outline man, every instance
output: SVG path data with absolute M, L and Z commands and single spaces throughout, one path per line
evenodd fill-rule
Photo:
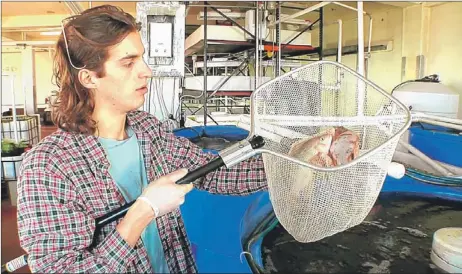
M 192 185 L 175 185 L 176 181 L 183 177 L 187 172 L 210 162 L 215 156 L 205 153 L 198 147 L 186 140 L 165 132 L 156 118 L 137 109 L 143 105 L 151 72 L 142 57 L 144 50 L 139 33 L 139 27 L 132 16 L 112 6 L 103 6 L 88 10 L 70 20 L 65 24 L 56 46 L 55 75 L 60 90 L 56 107 L 53 113 L 54 121 L 59 127 L 57 132 L 47 137 L 24 156 L 18 188 L 18 226 L 21 245 L 28 254 L 29 266 L 33 272 L 84 272 L 88 273 L 101 272 L 121 273 L 126 272 L 168 272 L 173 273 L 197 271 L 179 209 Z M 244 195 L 267 188 L 262 158 L 256 157 L 241 163 L 230 169 L 222 168 L 193 183 L 196 188 L 219 194 Z M 95 219 L 131 201 L 135 201 L 125 217 L 104 227 L 93 241 L 96 223 Z

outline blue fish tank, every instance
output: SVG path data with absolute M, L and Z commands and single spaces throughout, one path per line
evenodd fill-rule
M 345 231 L 312 243 L 301 243 L 296 241 L 277 220 L 270 201 L 268 192 L 261 192 L 246 196 L 229 196 L 212 194 L 194 189 L 187 197 L 187 201 L 181 208 L 188 236 L 192 246 L 199 272 L 204 273 L 297 273 L 306 272 L 329 273 L 433 273 L 456 272 L 462 268 L 461 251 L 459 246 L 458 253 L 454 251 L 452 259 L 448 261 L 434 254 L 436 232 L 451 228 L 455 229 L 455 238 L 462 227 L 462 159 L 462 138 L 459 132 L 443 127 L 437 127 L 421 123 L 414 123 L 408 130 L 410 144 L 460 176 L 439 176 L 421 161 L 414 158 L 404 151 L 397 150 L 396 155 L 406 167 L 405 176 L 400 179 L 387 177 L 375 205 L 362 223 Z M 185 137 L 210 153 L 215 153 L 247 137 L 249 131 L 232 125 L 213 125 L 175 129 L 174 135 Z M 438 243 L 441 248 L 445 247 L 444 242 Z

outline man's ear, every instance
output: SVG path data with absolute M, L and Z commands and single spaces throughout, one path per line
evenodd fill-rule
M 90 89 L 95 89 L 97 88 L 96 83 L 94 80 L 96 77 L 95 73 L 89 70 L 85 69 L 81 69 L 78 74 L 78 78 L 80 82 L 85 88 Z

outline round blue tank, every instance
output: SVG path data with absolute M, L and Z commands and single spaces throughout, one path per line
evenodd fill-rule
M 258 273 L 264 270 L 271 272 L 278 270 L 274 265 L 268 264 L 271 251 L 282 259 L 284 253 L 278 253 L 274 250 L 269 250 L 274 247 L 276 234 L 283 231 L 274 214 L 269 198 L 268 191 L 242 197 L 218 195 L 213 195 L 203 191 L 194 190 L 187 196 L 187 201 L 181 208 L 189 238 L 191 242 L 198 267 L 199 272 L 209 272 Z M 447 202 L 462 208 L 462 188 L 461 179 L 438 178 L 421 174 L 420 181 L 407 176 L 399 180 L 387 177 L 376 206 L 371 212 L 371 216 L 379 213 L 386 214 L 387 210 L 395 210 L 397 207 L 387 206 L 392 199 L 402 199 L 406 203 L 406 199 L 430 199 L 430 206 L 443 206 Z M 459 166 L 462 146 L 462 138 L 445 129 L 426 128 L 420 124 L 411 128 L 410 137 L 410 143 L 426 153 L 430 157 Z M 199 136 L 204 136 L 204 129 L 206 138 L 223 138 L 230 141 L 229 146 L 232 142 L 245 139 L 248 135 L 247 131 L 234 126 L 209 126 L 180 129 L 175 131 L 175 135 L 185 137 L 202 146 Z M 303 271 L 295 267 L 303 265 L 298 261 L 292 262 L 288 258 L 285 264 L 292 267 L 285 268 L 278 265 L 280 271 Z M 380 263 L 372 260 L 370 265 L 358 270 L 370 271 L 372 267 L 380 267 Z M 462 215 L 449 223 L 454 226 L 462 227 Z M 333 245 L 348 248 L 342 245 L 335 236 L 329 238 Z M 349 263 L 344 261 L 332 252 L 331 256 L 342 262 L 339 269 Z M 315 266 L 309 271 L 322 271 L 334 270 Z M 432 236 L 426 229 L 427 237 L 425 241 L 427 248 Z M 441 151 L 447 142 L 451 142 L 451 150 L 446 149 Z M 294 244 L 294 248 L 307 248 L 307 244 L 303 245 Z M 435 184 L 433 182 L 451 182 L 446 185 Z M 204 149 L 213 153 L 217 153 L 217 149 Z M 441 201 L 441 205 L 432 204 L 432 201 Z M 435 215 L 429 215 L 429 220 L 434 221 Z M 304 262 L 310 258 L 297 258 Z M 290 235 L 278 236 L 290 238 Z M 343 233 L 336 234 L 341 238 Z M 390 267 L 395 267 L 392 263 Z

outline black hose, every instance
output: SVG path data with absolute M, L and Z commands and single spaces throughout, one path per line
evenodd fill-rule
M 253 273 L 264 273 L 264 269 L 260 269 L 262 268 L 256 264 L 251 255 L 251 247 L 253 243 L 261 237 L 267 234 L 271 230 L 273 229 L 275 225 L 278 221 L 275 215 L 274 211 L 271 211 L 254 230 L 249 236 L 244 239 L 242 246 L 244 253 L 246 259 Z M 272 224 L 273 225 L 267 225 Z

